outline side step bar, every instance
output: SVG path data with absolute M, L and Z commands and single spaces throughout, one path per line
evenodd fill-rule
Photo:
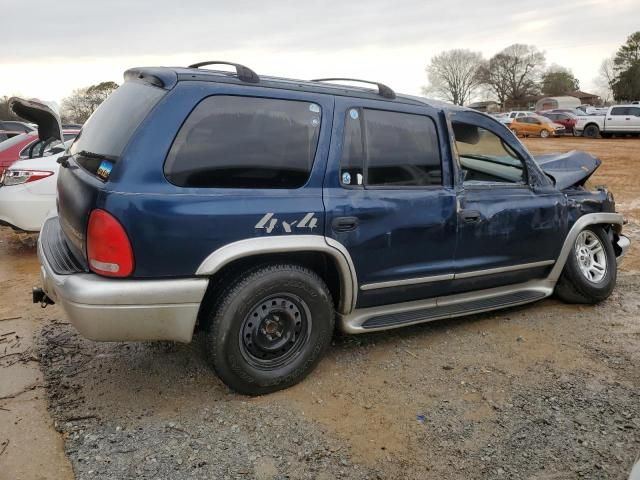
M 478 313 L 529 303 L 542 299 L 552 294 L 553 286 L 548 282 L 541 280 L 503 287 L 412 302 L 360 309 L 356 309 L 352 314 L 340 316 L 340 322 L 342 330 L 348 333 L 359 333 L 390 329 L 408 325 Z

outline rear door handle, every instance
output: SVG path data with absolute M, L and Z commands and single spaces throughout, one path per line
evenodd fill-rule
M 332 229 L 336 232 L 346 232 L 356 230 L 359 224 L 359 221 L 357 217 L 337 217 L 332 220 Z
M 461 212 L 460 210 L 460 215 L 463 221 L 467 223 L 475 223 L 480 221 L 481 219 L 481 214 L 479 211 L 473 210 L 462 210 Z

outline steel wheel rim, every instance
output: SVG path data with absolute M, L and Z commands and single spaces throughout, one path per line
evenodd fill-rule
M 541 135 L 542 138 L 547 138 L 549 136 L 549 132 L 546 130 L 542 130 L 540 135 Z
M 282 293 L 269 296 L 253 305 L 243 320 L 239 334 L 239 344 L 241 353 L 248 363 L 259 369 L 270 370 L 281 367 L 299 354 L 311 334 L 311 316 L 307 304 L 299 297 L 295 295 Z
M 592 283 L 599 283 L 605 278 L 607 271 L 607 257 L 602 243 L 596 234 L 590 231 L 584 230 L 577 236 L 575 247 L 575 254 L 578 265 L 583 276 Z

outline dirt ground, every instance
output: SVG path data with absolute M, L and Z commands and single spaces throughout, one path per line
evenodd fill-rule
M 325 359 L 303 383 L 285 391 L 253 399 L 230 393 L 208 368 L 201 337 L 189 345 L 96 343 L 79 338 L 58 307 L 42 309 L 29 303 L 29 288 L 37 283 L 38 271 L 34 248 L 23 245 L 9 230 L 0 229 L 0 320 L 0 330 L 0 336 L 12 331 L 0 347 L 0 479 L 81 478 L 251 478 L 518 479 L 624 479 L 640 453 L 640 176 L 640 140 L 595 140 L 563 138 L 523 140 L 533 153 L 579 149 L 593 152 L 604 161 L 593 182 L 609 185 L 629 223 L 625 228 L 633 243 L 612 297 L 598 306 L 569 306 L 552 298 L 526 307 L 375 334 L 337 337 Z

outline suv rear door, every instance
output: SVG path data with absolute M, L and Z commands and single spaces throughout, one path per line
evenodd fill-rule
M 332 137 L 323 195 L 326 211 L 325 234 L 342 243 L 352 256 L 359 283 L 358 308 L 434 297 L 448 292 L 452 284 L 456 229 L 456 201 L 449 164 L 450 153 L 443 118 L 431 107 L 354 98 L 336 97 Z

